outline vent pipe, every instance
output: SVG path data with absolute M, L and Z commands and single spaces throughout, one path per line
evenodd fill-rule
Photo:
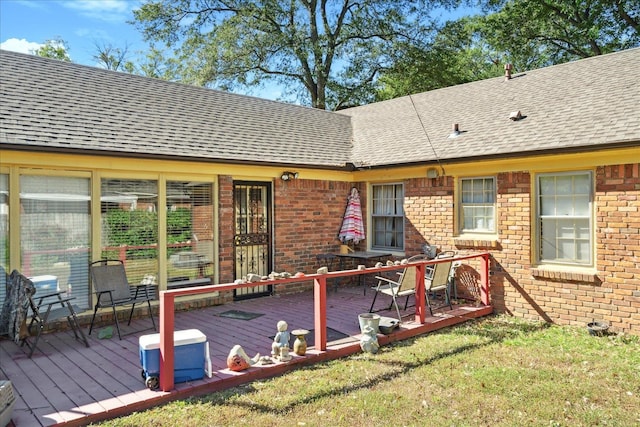
M 507 81 L 511 79 L 511 72 L 513 67 L 512 64 L 508 63 L 504 65 L 505 75 L 505 81 Z
M 455 138 L 459 136 L 460 134 L 459 128 L 459 124 L 458 123 L 454 123 L 452 126 L 452 131 L 450 135 L 449 134 L 449 138 Z

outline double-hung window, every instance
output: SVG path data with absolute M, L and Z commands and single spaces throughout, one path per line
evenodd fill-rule
M 373 237 L 372 248 L 399 251 L 404 250 L 404 212 L 403 208 L 404 200 L 404 191 L 403 184 L 377 184 L 372 186 L 372 219 Z
M 592 265 L 592 174 L 588 172 L 569 172 L 571 173 L 543 174 L 537 176 L 537 203 L 539 255 L 539 262 L 563 264 Z
M 479 177 L 477 178 L 467 178 L 461 179 L 461 192 L 460 215 L 461 233 L 495 233 L 496 229 L 496 210 L 495 203 L 496 199 L 495 180 L 493 177 Z

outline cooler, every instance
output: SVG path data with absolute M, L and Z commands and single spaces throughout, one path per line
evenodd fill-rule
M 36 296 L 37 298 L 38 293 L 45 294 L 59 291 L 58 284 L 58 280 L 57 276 L 49 275 L 42 275 L 38 276 L 30 277 L 30 279 L 33 283 L 37 291 Z
M 174 382 L 177 383 L 200 379 L 204 378 L 205 370 L 205 363 L 208 359 L 208 351 L 206 337 L 200 330 L 194 329 L 174 331 Z M 142 375 L 148 388 L 154 389 L 158 387 L 159 383 L 160 363 L 160 334 L 156 333 L 139 337 L 139 354 L 142 367 Z

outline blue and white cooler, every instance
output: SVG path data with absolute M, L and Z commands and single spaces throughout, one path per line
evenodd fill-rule
M 199 329 L 190 329 L 188 330 L 174 331 L 174 383 L 185 382 L 204 378 L 205 373 L 211 378 L 211 363 L 208 343 L 204 334 Z M 160 363 L 160 333 L 144 335 L 139 338 L 139 354 L 142 367 L 142 377 L 145 381 L 145 385 L 150 389 L 154 390 L 159 387 Z
M 36 296 L 39 294 L 46 294 L 56 292 L 60 290 L 57 276 L 49 275 L 42 275 L 38 276 L 34 276 L 29 278 L 33 283 L 37 291 Z

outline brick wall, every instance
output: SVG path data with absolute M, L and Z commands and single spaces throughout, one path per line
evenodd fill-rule
M 452 177 L 442 176 L 437 178 L 426 178 L 414 179 L 405 181 L 405 251 L 408 256 L 421 253 L 423 244 L 437 245 L 443 250 L 453 249 L 452 245 L 454 209 L 454 181 Z
M 405 239 L 407 256 L 421 252 L 424 244 L 436 245 L 442 250 L 455 250 L 461 253 L 488 251 L 492 254 L 491 271 L 491 301 L 497 312 L 507 313 L 520 317 L 557 323 L 583 326 L 594 320 L 609 322 L 615 332 L 640 333 L 640 176 L 638 164 L 597 167 L 595 198 L 595 246 L 596 268 L 594 272 L 550 270 L 532 265 L 532 176 L 526 171 L 497 174 L 498 239 L 465 240 L 456 236 L 454 220 L 455 207 L 454 178 L 446 176 L 405 180 Z M 319 266 L 315 256 L 320 253 L 339 251 L 337 236 L 352 184 L 332 181 L 315 181 L 299 179 L 287 181 L 277 180 L 274 185 L 275 256 L 275 271 L 314 273 Z M 232 281 L 231 272 L 233 267 L 232 180 L 223 177 L 220 181 L 220 265 L 222 282 Z M 477 274 L 474 265 L 468 265 L 458 271 L 458 291 L 463 297 L 477 298 Z M 311 288 L 311 281 L 276 288 L 277 293 L 298 292 Z M 366 187 L 359 183 L 364 217 L 366 221 Z
M 566 269 L 544 269 L 532 265 L 531 216 L 532 209 L 531 178 L 528 172 L 503 173 L 498 175 L 498 189 L 497 202 L 499 222 L 499 236 L 497 241 L 468 241 L 453 239 L 459 252 L 488 250 L 492 253 L 491 276 L 491 299 L 496 311 L 507 313 L 520 317 L 557 323 L 583 326 L 594 320 L 608 322 L 615 332 L 640 333 L 640 216 L 639 207 L 640 181 L 637 164 L 601 167 L 596 170 L 595 209 L 595 259 L 596 268 L 594 272 Z
M 331 181 L 319 181 L 299 179 L 288 181 L 276 180 L 274 187 L 274 214 L 275 230 L 274 241 L 275 251 L 274 255 L 275 271 L 280 272 L 286 271 L 293 274 L 299 271 L 309 274 L 314 273 L 321 266 L 316 259 L 316 255 L 323 253 L 337 253 L 341 242 L 337 239 L 352 183 Z M 307 282 L 301 285 L 291 285 L 276 289 L 277 293 L 295 292 L 312 287 L 312 282 Z M 366 194 L 364 188 L 359 188 L 363 207 L 363 216 L 366 216 Z M 333 268 L 337 270 L 337 260 Z
M 596 218 L 596 247 L 598 270 L 598 275 L 602 282 L 599 286 L 587 288 L 585 294 L 578 294 L 579 300 L 587 308 L 593 311 L 593 317 L 608 321 L 615 329 L 640 333 L 640 163 L 610 166 L 598 168 L 596 175 L 596 186 L 595 203 L 597 207 Z M 585 316 L 582 320 L 589 320 L 589 316 Z
M 218 189 L 218 216 L 217 221 L 219 238 L 218 245 L 218 259 L 213 263 L 218 265 L 219 283 L 231 283 L 235 280 L 234 273 L 234 248 L 233 244 L 234 240 L 234 222 L 233 183 L 233 179 L 229 176 L 219 176 Z M 221 298 L 226 301 L 233 300 L 233 292 L 223 292 Z

